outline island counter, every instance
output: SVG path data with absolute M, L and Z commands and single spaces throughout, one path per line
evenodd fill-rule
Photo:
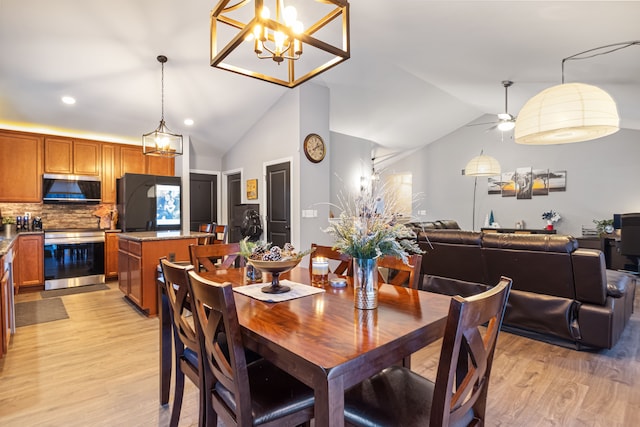
M 189 262 L 189 245 L 196 244 L 199 237 L 206 237 L 212 234 L 198 232 L 160 231 L 146 231 L 144 232 L 126 232 L 118 234 L 118 268 L 119 288 L 129 300 L 149 316 L 157 315 L 158 306 L 157 299 L 157 286 L 156 282 L 159 260 L 162 256 L 177 262 Z

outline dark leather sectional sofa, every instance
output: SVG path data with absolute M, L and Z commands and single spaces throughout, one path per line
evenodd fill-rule
M 635 276 L 606 269 L 604 255 L 600 250 L 579 248 L 576 238 L 564 235 L 538 235 L 487 233 L 446 229 L 416 228 L 420 246 L 424 251 L 422 265 L 422 289 L 452 295 L 467 296 L 481 292 L 497 283 L 502 275 L 513 278 L 513 284 L 503 324 L 507 330 L 546 341 L 581 349 L 612 348 L 620 337 L 632 313 L 635 290 Z

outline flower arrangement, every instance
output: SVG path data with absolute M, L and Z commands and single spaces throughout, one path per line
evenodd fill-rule
M 345 198 L 341 193 L 339 196 L 341 213 L 338 218 L 330 219 L 330 226 L 324 230 L 335 238 L 334 249 L 358 259 L 373 259 L 386 255 L 391 255 L 402 258 L 403 262 L 408 263 L 407 253 L 424 253 L 418 246 L 415 232 L 397 221 L 396 205 L 393 191 L 386 191 L 383 186 L 379 191 L 361 192 L 357 197 Z
M 561 216 L 556 212 L 552 210 L 545 212 L 543 212 L 542 217 L 542 219 L 549 221 L 552 223 L 554 223 L 558 222 L 561 218 Z

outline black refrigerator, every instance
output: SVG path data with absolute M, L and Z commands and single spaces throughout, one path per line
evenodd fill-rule
M 117 181 L 118 228 L 124 232 L 141 231 L 180 230 L 182 223 L 182 216 L 181 177 L 174 177 L 127 173 Z

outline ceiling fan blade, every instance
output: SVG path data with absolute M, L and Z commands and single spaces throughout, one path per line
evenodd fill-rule
M 484 125 L 488 125 L 497 124 L 497 122 L 493 121 L 494 122 L 488 122 L 478 123 L 468 124 L 464 126 L 466 127 L 477 126 Z

